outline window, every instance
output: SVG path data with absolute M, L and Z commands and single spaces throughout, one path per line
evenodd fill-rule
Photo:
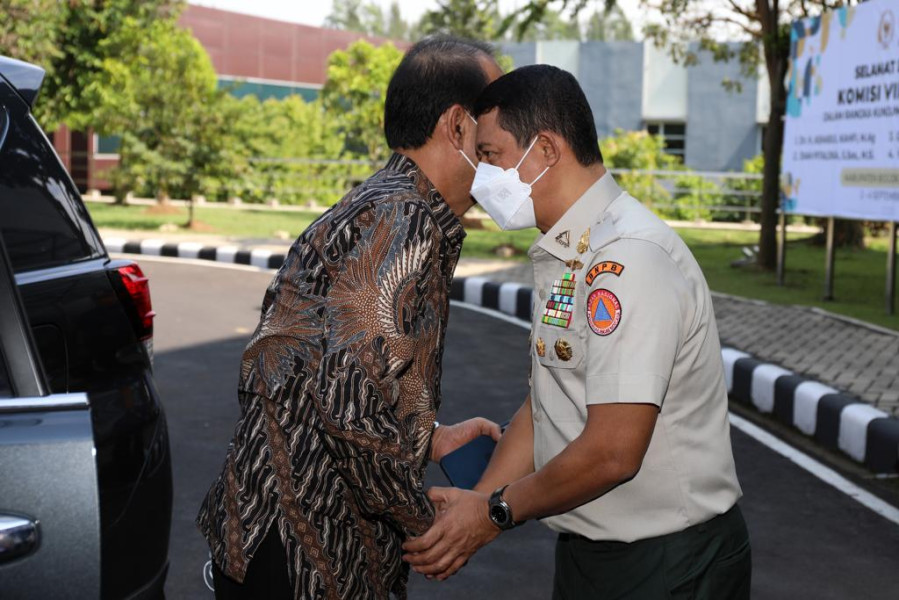
M 652 135 L 663 136 L 665 143 L 665 152 L 683 158 L 685 154 L 686 134 L 686 123 L 655 122 L 646 124 L 647 132 Z
M 70 179 L 34 120 L 8 86 L 0 84 L 0 105 L 9 108 L 8 132 L 0 150 L 0 227 L 14 271 L 19 272 L 61 265 L 100 255 L 100 245 L 90 229 L 89 220 Z
M 118 136 L 107 136 L 97 135 L 96 142 L 95 154 L 111 154 L 113 155 L 118 154 L 121 144 L 121 138 Z
M 255 95 L 261 101 L 272 98 L 280 100 L 292 95 L 298 95 L 308 102 L 316 100 L 319 95 L 319 89 L 293 84 L 285 84 L 267 83 L 259 81 L 250 81 L 239 79 L 218 79 L 218 89 L 225 89 L 232 95 L 239 98 L 249 95 Z

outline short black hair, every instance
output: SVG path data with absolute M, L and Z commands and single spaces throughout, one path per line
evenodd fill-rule
M 513 135 L 520 147 L 526 147 L 540 131 L 550 131 L 559 135 L 568 143 L 580 164 L 586 166 L 603 162 L 592 112 L 584 92 L 573 75 L 559 68 L 547 65 L 532 65 L 516 69 L 502 76 L 487 86 L 475 104 L 475 118 L 499 108 L 498 125 Z
M 484 70 L 482 59 L 495 57 L 492 45 L 483 42 L 443 35 L 424 38 L 410 48 L 393 74 L 387 89 L 385 105 L 385 137 L 390 148 L 416 149 L 424 145 L 431 136 L 441 115 L 454 104 L 459 104 L 471 112 L 475 101 L 488 83 L 487 75 Z

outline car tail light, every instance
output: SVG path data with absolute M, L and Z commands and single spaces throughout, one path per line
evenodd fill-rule
M 156 314 L 152 309 L 149 285 L 149 281 L 137 264 L 132 263 L 114 270 L 118 274 L 127 293 L 127 297 L 122 300 L 130 305 L 128 311 L 137 337 L 144 345 L 151 360 L 153 356 L 153 319 Z

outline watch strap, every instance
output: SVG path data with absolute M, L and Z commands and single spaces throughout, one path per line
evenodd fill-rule
M 497 489 L 491 495 L 488 504 L 489 516 L 492 522 L 502 530 L 507 530 L 515 527 L 520 524 L 516 522 L 515 523 L 511 508 L 507 502 L 503 499 L 503 494 L 508 484 Z

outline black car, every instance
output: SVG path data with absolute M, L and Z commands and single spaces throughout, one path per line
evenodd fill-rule
M 167 569 L 172 499 L 172 478 L 166 419 L 152 377 L 153 314 L 148 283 L 136 262 L 110 259 L 74 184 L 30 111 L 45 73 L 38 67 L 0 56 L 0 240 L 25 314 L 36 353 L 33 366 L 38 384 L 18 391 L 8 373 L 28 355 L 4 347 L 0 357 L 0 598 L 161 598 Z M 100 565 L 94 579 L 91 564 Z M 85 459 L 85 443 L 92 449 Z

